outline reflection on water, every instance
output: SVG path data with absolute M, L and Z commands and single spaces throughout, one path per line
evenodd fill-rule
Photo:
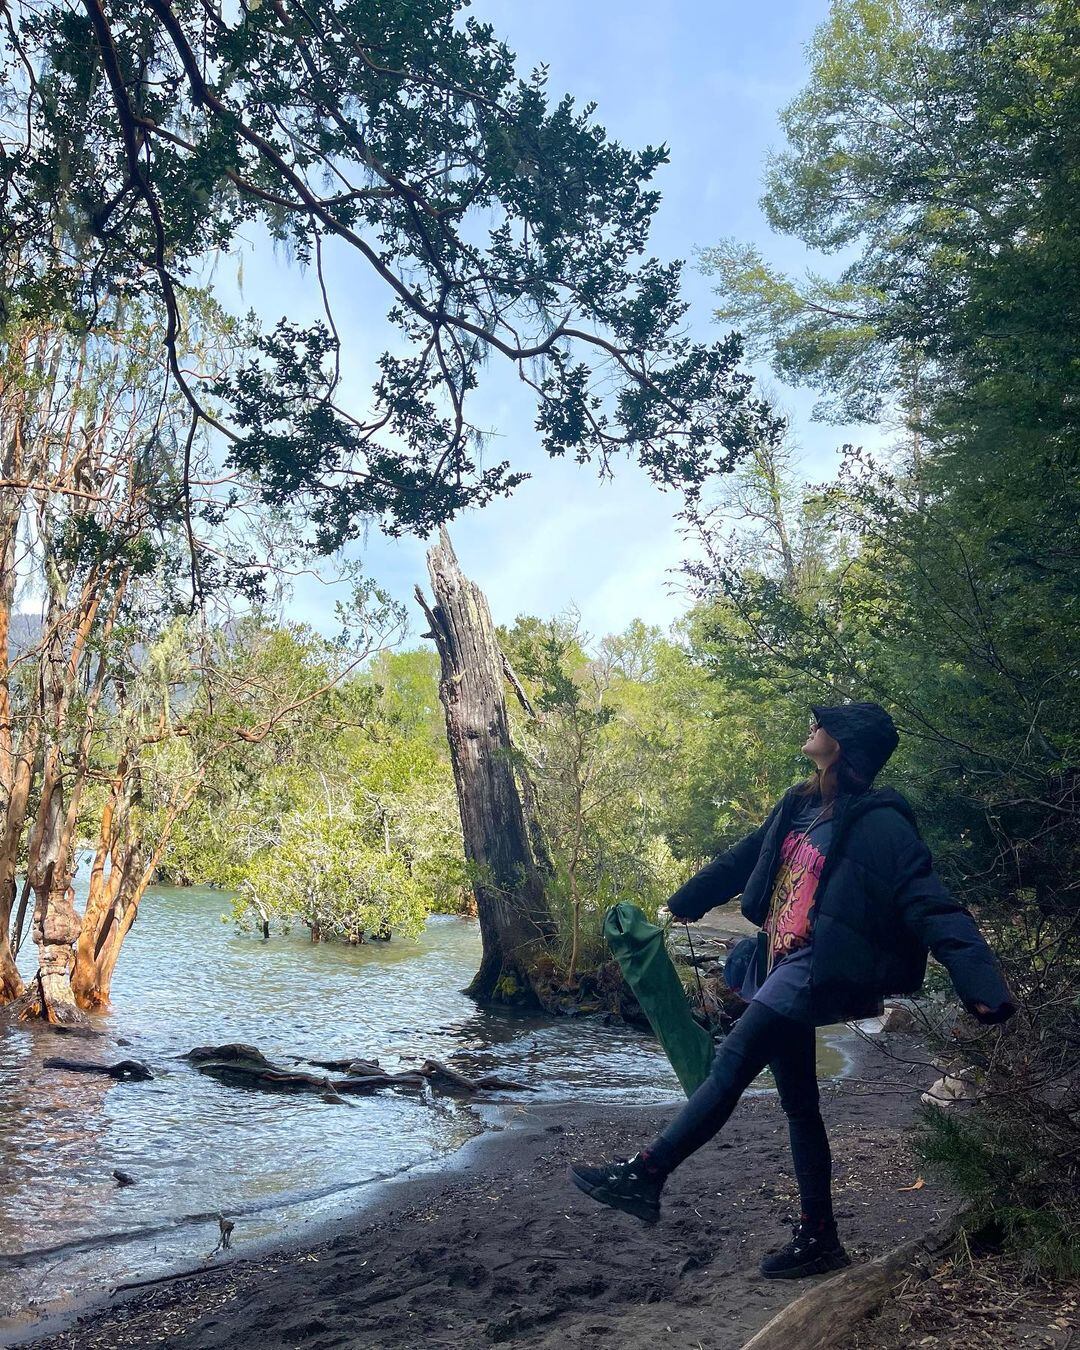
M 228 898 L 211 890 L 159 888 L 148 895 L 125 946 L 113 987 L 113 1008 L 96 1021 L 104 1036 L 90 1042 L 0 1020 L 0 1316 L 25 1316 L 29 1302 L 48 1302 L 73 1291 L 151 1276 L 178 1262 L 195 1262 L 210 1252 L 218 1238 L 217 1211 L 234 1216 L 236 1245 L 277 1234 L 355 1202 L 355 1188 L 452 1151 L 479 1128 L 468 1107 L 387 1092 L 337 1105 L 306 1095 L 274 1095 L 238 1089 L 199 1075 L 177 1057 L 198 1044 L 254 1043 L 273 1060 L 296 1056 L 376 1058 L 393 1070 L 433 1055 L 469 1070 L 496 1069 L 535 1088 L 529 1100 L 655 1102 L 679 1100 L 678 1084 L 657 1046 L 645 1035 L 590 1019 L 543 1019 L 506 1012 L 481 1012 L 460 991 L 475 972 L 480 952 L 477 925 L 452 918 L 434 917 L 417 943 L 395 941 L 356 948 L 312 945 L 299 936 L 262 941 L 237 935 L 226 918 Z M 56 1054 L 104 1060 L 136 1056 L 152 1065 L 155 1081 L 132 1084 L 42 1067 L 42 1060 Z M 843 1056 L 827 1043 L 822 1050 L 822 1072 L 839 1073 Z M 130 1172 L 138 1184 L 119 1188 L 112 1170 Z M 24 954 L 26 974 L 33 971 L 33 954 Z

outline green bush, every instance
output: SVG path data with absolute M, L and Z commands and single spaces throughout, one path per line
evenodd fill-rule
M 1076 1208 L 1077 1154 L 1063 1156 L 1051 1130 L 1034 1128 L 1026 1112 L 1011 1103 L 1009 1111 L 981 1107 L 964 1116 L 931 1107 L 922 1112 L 915 1142 L 916 1153 L 929 1164 L 937 1166 L 972 1207 L 964 1226 L 970 1231 L 996 1229 L 1029 1270 L 1065 1279 L 1080 1276 L 1080 1211 Z

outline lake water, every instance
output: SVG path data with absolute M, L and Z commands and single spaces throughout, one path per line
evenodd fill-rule
M 195 1046 L 239 1041 L 255 1044 L 270 1058 L 377 1058 L 387 1070 L 406 1068 L 432 1056 L 468 1071 L 496 1070 L 533 1088 L 529 1101 L 678 1102 L 681 1093 L 666 1060 L 649 1036 L 592 1018 L 546 1019 L 509 1012 L 481 1012 L 461 991 L 476 970 L 480 956 L 479 928 L 471 921 L 434 916 L 417 943 L 399 940 L 354 948 L 312 944 L 299 935 L 262 941 L 233 929 L 226 895 L 201 888 L 157 888 L 146 896 L 116 971 L 112 1009 L 95 1020 L 104 1036 L 88 1041 L 0 1018 L 0 1318 L 18 1320 L 71 1294 L 150 1276 L 209 1255 L 218 1240 L 218 1211 L 234 1220 L 234 1248 L 288 1233 L 357 1205 L 374 1184 L 452 1152 L 483 1126 L 470 1104 L 388 1091 L 337 1105 L 313 1095 L 273 1094 L 230 1087 L 199 1074 L 178 1057 Z M 108 1061 L 131 1056 L 148 1062 L 156 1076 L 153 1082 L 133 1083 L 41 1067 L 54 1055 Z M 843 1035 L 820 1040 L 820 1069 L 828 1075 L 843 1071 Z M 130 1172 L 138 1184 L 120 1188 L 112 1169 Z M 33 974 L 33 952 L 24 950 L 19 966 Z

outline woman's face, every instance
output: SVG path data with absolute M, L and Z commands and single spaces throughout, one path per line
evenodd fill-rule
M 802 752 L 814 761 L 818 768 L 824 769 L 835 760 L 839 753 L 840 747 L 838 742 L 828 734 L 829 733 L 812 718 L 810 733 L 802 748 Z

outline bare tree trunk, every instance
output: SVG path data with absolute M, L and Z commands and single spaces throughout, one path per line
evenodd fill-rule
M 555 869 L 541 823 L 538 794 L 529 766 L 524 755 L 516 755 L 515 768 L 522 806 L 536 865 L 545 882 L 554 876 Z M 503 672 L 515 693 L 527 717 L 537 722 L 541 720 L 531 703 L 521 683 L 504 652 L 502 658 Z
M 24 509 L 24 491 L 16 486 L 0 489 L 0 1003 L 8 1003 L 23 993 L 23 984 L 15 964 L 10 937 L 11 916 L 16 897 L 17 855 L 29 803 L 40 722 L 32 718 L 17 737 L 11 686 L 10 620 L 16 596 L 18 532 Z M 27 445 L 25 381 L 20 378 L 30 356 L 31 337 L 24 331 L 7 350 L 8 361 L 0 370 L 0 473 L 7 482 L 15 483 L 37 470 L 36 447 Z M 39 374 L 42 357 L 39 350 L 36 363 Z
M 788 587 L 794 587 L 796 580 L 796 566 L 786 519 L 781 473 L 773 447 L 765 446 L 755 456 L 760 466 L 768 502 L 769 523 L 775 534 L 782 563 L 784 579 Z
M 24 1010 L 24 1015 L 38 1015 L 53 1023 L 78 1020 L 78 1010 L 70 982 L 81 925 L 71 881 L 78 803 L 85 777 L 85 763 L 65 764 L 65 739 L 69 732 L 68 716 L 79 676 L 81 663 L 99 609 L 100 595 L 89 581 L 82 587 L 82 605 L 73 620 L 63 607 L 61 575 L 54 567 L 46 636 L 38 676 L 39 710 L 45 725 L 45 751 L 40 800 L 28 848 L 27 876 L 35 897 L 32 937 L 39 950 L 39 969 L 36 983 L 37 999 Z M 69 623 L 75 628 L 70 651 L 64 649 L 64 633 Z M 91 722 L 96 701 L 92 692 L 86 713 Z
M 138 786 L 139 767 L 134 753 L 124 756 L 108 802 L 103 812 L 99 841 L 91 876 L 90 892 L 78 938 L 70 980 L 73 994 L 80 1008 L 88 1010 L 104 1008 L 109 1004 L 111 982 L 125 939 L 137 917 L 140 902 L 154 878 L 176 824 L 192 804 L 205 777 L 205 765 L 174 800 L 158 826 L 154 847 L 148 854 L 141 846 L 131 818 L 132 801 Z
M 77 1012 L 69 978 L 80 922 L 74 907 L 74 893 L 69 883 L 70 851 L 64 828 L 66 820 L 62 736 L 71 690 L 65 679 L 69 666 L 64 653 L 58 616 L 59 605 L 54 594 L 47 618 L 48 634 L 38 674 L 38 710 L 45 724 L 45 751 L 39 803 L 28 846 L 27 877 L 35 899 L 32 936 L 39 953 L 39 969 L 36 981 L 36 1001 L 24 1011 L 57 1022 L 76 1021 Z
M 14 764 L 13 776 L 0 823 L 0 1004 L 10 1002 L 23 992 L 23 983 L 16 967 L 10 939 L 10 924 L 17 891 L 16 878 L 19 844 L 23 833 L 33 781 L 33 772 L 41 723 L 39 718 L 33 718 L 24 732 Z
M 503 685 L 503 664 L 486 598 L 480 589 L 463 575 L 445 529 L 427 557 L 435 604 L 429 607 L 419 587 L 415 593 L 428 618 L 441 661 L 440 697 L 444 707 L 467 860 L 471 869 L 483 944 L 482 966 L 467 991 L 481 1001 L 528 996 L 541 999 L 548 944 L 555 932 L 541 875 L 536 862 L 517 786 Z

